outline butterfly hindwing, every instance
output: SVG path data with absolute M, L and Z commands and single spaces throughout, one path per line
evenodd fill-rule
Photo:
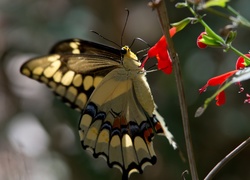
M 154 131 L 153 127 L 157 122 L 152 113 L 150 114 L 146 112 L 138 100 L 135 92 L 135 88 L 139 81 L 127 78 L 127 75 L 123 73 L 125 69 L 119 68 L 109 73 L 103 80 L 95 90 L 88 101 L 86 109 L 83 112 L 79 125 L 79 132 L 83 147 L 91 151 L 95 157 L 101 156 L 106 158 L 109 167 L 117 167 L 122 171 L 124 179 L 134 172 L 142 173 L 143 170 L 146 165 L 151 165 L 156 163 L 156 158 L 153 147 L 152 140 L 154 136 Z M 150 92 L 144 96 L 151 98 Z

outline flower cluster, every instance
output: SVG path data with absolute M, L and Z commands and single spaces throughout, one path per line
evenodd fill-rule
M 205 85 L 201 88 L 199 90 L 200 94 L 206 91 L 207 87 L 210 86 L 220 86 L 220 87 L 231 77 L 239 70 L 240 70 L 246 67 L 246 65 L 244 57 L 240 56 L 236 61 L 235 70 L 230 71 L 215 77 L 209 79 Z M 204 42 L 204 36 L 208 35 L 205 33 L 207 32 L 203 32 L 198 36 L 197 41 L 197 46 L 202 49 L 210 45 L 206 43 L 206 39 Z M 221 91 L 216 97 L 216 105 L 220 106 L 226 103 L 226 96 L 224 91 Z M 250 54 L 245 54 L 245 56 L 250 57 Z M 250 102 L 249 98 L 248 100 L 245 100 L 245 102 Z M 241 87 L 240 83 L 239 84 Z
M 159 70 L 160 70 L 167 74 L 171 74 L 172 72 L 172 62 L 168 49 L 168 44 L 166 40 L 165 36 L 162 36 L 158 42 L 148 50 L 147 56 L 146 56 L 141 65 L 141 68 L 143 68 L 148 59 L 151 58 L 155 57 L 157 59 L 158 63 L 157 65 Z M 209 79 L 205 85 L 201 88 L 200 87 L 199 92 L 200 94 L 206 91 L 206 89 L 210 86 L 220 86 L 220 87 L 231 77 L 238 71 L 250 65 L 249 59 L 248 61 L 242 56 L 241 56 L 237 59 L 236 63 L 235 70 L 230 71 L 215 77 Z M 230 38 L 230 40 L 224 41 L 221 37 L 214 33 L 211 29 L 207 28 L 206 31 L 203 32 L 198 36 L 197 41 L 197 46 L 202 49 L 206 48 L 207 46 L 214 47 L 219 47 L 226 48 L 228 44 L 230 44 L 233 38 Z M 173 26 L 169 31 L 171 39 L 178 31 L 179 31 L 187 25 L 190 20 L 191 19 L 185 19 L 187 20 L 181 22 L 176 25 L 178 26 Z M 226 96 L 224 90 L 220 92 L 219 92 L 216 97 L 216 104 L 219 106 L 225 104 L 226 100 Z M 247 94 L 247 98 L 244 102 L 250 103 L 250 95 Z M 245 54 L 246 57 L 250 58 L 250 54 Z M 238 84 L 240 85 L 241 89 L 243 89 L 241 86 L 240 81 Z

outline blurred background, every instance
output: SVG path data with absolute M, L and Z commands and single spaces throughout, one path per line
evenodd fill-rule
M 51 47 L 58 41 L 69 38 L 79 38 L 112 45 L 90 31 L 94 30 L 111 40 L 120 44 L 122 31 L 127 14 L 124 9 L 128 8 L 130 13 L 123 40 L 123 44 L 131 44 L 134 38 L 140 37 L 152 45 L 162 36 L 156 13 L 147 6 L 148 1 L 118 0 L 38 0 L 34 1 L 30 0 L 0 0 L 0 132 L 0 180 L 87 180 L 108 179 L 113 180 L 122 178 L 118 169 L 109 169 L 104 159 L 94 159 L 90 153 L 82 149 L 78 135 L 78 127 L 79 113 L 70 109 L 58 100 L 46 86 L 21 75 L 19 71 L 21 65 L 30 58 L 47 54 Z M 239 94 L 239 86 L 233 86 L 226 90 L 227 101 L 224 106 L 218 107 L 212 102 L 202 117 L 194 118 L 194 114 L 197 108 L 202 105 L 205 99 L 213 94 L 218 87 L 210 87 L 205 94 L 199 95 L 198 91 L 206 82 L 211 77 L 234 69 L 237 57 L 233 52 L 223 53 L 221 49 L 213 49 L 209 48 L 201 50 L 196 47 L 196 37 L 204 30 L 198 23 L 187 27 L 173 38 L 175 46 L 180 58 L 189 113 L 194 149 L 199 177 L 203 179 L 210 170 L 225 156 L 248 137 L 250 133 L 249 104 L 244 104 L 245 93 L 250 89 L 247 83 L 243 83 L 246 92 Z M 147 75 L 154 97 L 160 112 L 165 119 L 176 139 L 182 151 L 186 156 L 184 137 L 175 80 L 173 75 L 166 75 L 161 72 L 154 72 Z M 188 164 L 182 161 L 177 152 L 172 149 L 164 137 L 155 137 L 154 142 L 154 147 L 158 160 L 156 165 L 146 167 L 143 174 L 132 174 L 131 179 L 140 179 L 144 180 L 157 179 L 181 179 L 182 172 L 188 169 Z M 221 180 L 235 180 L 250 179 L 250 148 L 249 146 L 225 166 L 215 178 Z M 250 29 L 240 26 L 234 46 L 246 54 L 249 50 Z M 176 22 L 190 15 L 186 9 L 175 9 L 175 2 L 166 1 L 171 22 Z M 249 4 L 247 0 L 233 1 L 229 4 L 250 20 Z M 217 32 L 230 22 L 211 15 L 204 18 Z M 136 42 L 132 47 L 134 52 L 148 47 L 140 42 Z M 188 174 L 185 179 L 191 179 Z

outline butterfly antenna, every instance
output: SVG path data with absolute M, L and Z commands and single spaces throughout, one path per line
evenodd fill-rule
M 149 50 L 150 47 L 151 49 L 151 45 L 149 44 L 144 40 L 138 37 L 136 38 L 134 38 L 134 39 L 129 47 L 130 48 L 131 48 L 137 39 L 138 41 L 142 42 L 148 46 L 147 48 L 137 51 L 136 54 L 137 55 L 144 52 Z
M 146 41 L 141 38 L 137 37 L 138 38 L 134 38 L 134 39 L 129 47 L 132 47 L 136 40 L 143 42 L 145 44 L 150 48 L 152 46 L 146 42 Z
M 90 30 L 91 32 L 96 34 L 105 40 L 112 43 L 117 46 L 121 48 L 121 46 L 113 41 L 109 39 L 106 38 L 97 32 L 93 30 Z
M 145 49 L 140 50 L 136 52 L 136 56 L 137 55 L 141 53 L 143 53 L 149 50 L 149 48 L 145 48 Z M 148 55 L 146 54 L 144 55 L 142 56 L 145 57 Z
M 123 45 L 123 38 L 126 26 L 128 21 L 129 15 L 129 11 L 126 7 L 125 10 L 126 12 L 127 10 L 127 14 L 124 26 L 122 31 L 121 38 L 121 45 Z

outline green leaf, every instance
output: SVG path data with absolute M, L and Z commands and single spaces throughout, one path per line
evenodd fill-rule
M 212 37 L 208 35 L 204 34 L 202 35 L 202 39 L 198 40 L 201 42 L 209 46 L 222 47 L 222 43 L 219 41 L 216 40 L 218 39 L 215 39 Z
M 203 7 L 204 8 L 208 8 L 214 6 L 218 6 L 223 8 L 226 7 L 226 3 L 230 1 L 228 0 L 211 0 L 207 2 L 206 2 Z
M 236 38 L 237 34 L 237 32 L 235 31 L 230 31 L 227 37 L 226 38 L 225 42 L 227 43 L 225 44 L 231 44 L 234 39 Z
M 250 66 L 250 61 L 248 59 L 244 58 L 246 60 L 244 62 L 245 66 Z
M 176 30 L 177 32 L 182 30 L 184 28 L 192 21 L 196 20 L 197 19 L 192 17 L 188 17 L 178 22 L 176 22 L 171 24 L 172 27 L 176 27 Z
M 188 7 L 188 4 L 186 3 L 178 3 L 174 6 L 177 8 L 183 8 Z
M 206 24 L 205 30 L 208 36 L 209 36 L 218 41 L 222 44 L 225 44 L 225 42 L 223 38 L 218 35 L 207 25 Z

